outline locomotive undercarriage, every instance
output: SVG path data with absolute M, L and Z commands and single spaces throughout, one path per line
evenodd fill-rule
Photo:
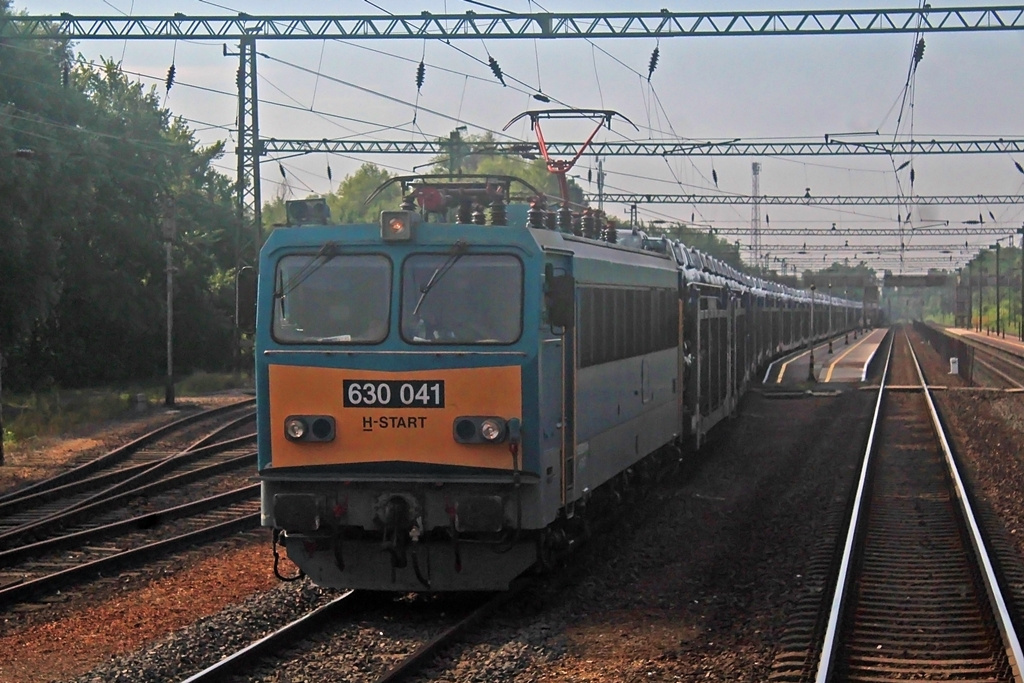
M 537 562 L 536 520 L 523 518 L 524 500 L 535 488 L 535 478 L 524 477 L 530 484 L 492 484 L 481 485 L 441 483 L 320 482 L 268 481 L 263 482 L 264 510 L 273 510 L 273 517 L 263 523 L 284 530 L 283 539 L 289 558 L 318 584 L 331 587 L 405 591 L 505 590 L 511 581 Z
M 263 523 L 278 530 L 290 560 L 319 585 L 338 588 L 405 591 L 505 590 L 515 578 L 532 569 L 548 570 L 561 564 L 593 530 L 613 523 L 624 505 L 636 503 L 654 483 L 667 477 L 683 460 L 676 446 L 665 446 L 561 510 L 554 521 L 540 529 L 542 521 L 523 518 L 523 511 L 537 508 L 521 501 L 534 493 L 539 483 L 533 480 L 517 489 L 511 485 L 423 484 L 405 487 L 365 482 L 322 482 L 310 487 L 309 482 L 263 481 L 264 510 L 272 510 L 274 515 Z

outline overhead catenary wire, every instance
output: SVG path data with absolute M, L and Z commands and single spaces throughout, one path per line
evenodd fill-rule
M 714 167 L 712 167 L 712 177 L 713 181 L 716 174 Z M 592 44 L 592 57 L 594 54 L 596 49 Z M 371 5 L 380 9 L 380 6 L 372 3 L 368 3 Z M 408 127 L 408 123 L 404 123 L 400 125 L 403 127 Z M 463 82 L 464 88 L 467 82 L 468 81 L 464 80 Z M 680 179 L 676 178 L 676 184 L 679 184 L 679 180 Z M 459 113 L 459 117 L 461 120 L 461 109 Z M 658 93 L 654 92 L 654 96 L 656 97 Z M 669 119 L 668 124 L 671 125 L 671 121 Z M 413 125 L 416 126 L 415 122 L 414 120 Z M 215 3 L 207 3 L 212 5 Z M 261 105 L 266 103 L 261 102 Z M 670 181 L 663 181 L 666 182 L 672 182 Z

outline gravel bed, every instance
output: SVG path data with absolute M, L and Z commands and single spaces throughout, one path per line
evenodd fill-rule
M 283 583 L 268 591 L 254 595 L 213 615 L 200 619 L 186 627 L 160 639 L 143 650 L 125 657 L 118 657 L 106 665 L 74 679 L 78 683 L 164 683 L 185 678 L 209 666 L 228 654 L 281 627 L 295 618 L 327 602 L 335 596 L 336 592 L 318 588 L 307 581 Z
M 821 519 L 837 497 L 845 496 L 855 474 L 854 462 L 867 425 L 871 393 L 849 390 L 834 398 L 771 399 L 755 394 L 749 396 L 741 413 L 688 478 L 658 492 L 647 518 L 630 519 L 601 543 L 593 543 L 568 585 L 554 585 L 517 613 L 496 620 L 440 671 L 432 672 L 422 680 L 467 681 L 509 680 L 638 681 L 765 681 L 792 605 L 805 591 L 802 574 Z
M 771 399 L 756 391 L 747 396 L 737 418 L 727 422 L 702 454 L 693 457 L 688 475 L 665 483 L 615 527 L 587 546 L 570 568 L 484 625 L 440 660 L 418 680 L 447 681 L 740 681 L 766 680 L 789 616 L 800 599 L 815 590 L 804 582 L 804 572 L 829 508 L 849 492 L 875 393 L 852 388 L 835 397 L 811 396 L 789 400 Z M 177 681 L 334 595 L 304 583 L 279 585 L 154 639 L 73 681 Z M 937 393 L 960 443 L 970 434 L 980 438 L 962 448 L 988 501 L 1000 511 L 1024 558 L 1024 514 L 1018 501 L 1024 482 L 1020 444 L 1024 444 L 1024 396 L 979 394 L 956 390 L 957 378 L 948 376 L 948 361 L 931 351 L 919 353 L 927 372 L 952 389 Z M 429 610 L 402 617 L 370 616 L 308 644 L 310 655 L 280 671 L 264 669 L 243 680 L 281 681 L 360 680 L 381 671 L 382 653 L 396 654 L 427 637 L 435 625 Z M 212 574 L 191 573 L 192 581 L 213 596 L 221 589 L 209 586 Z M 269 552 L 263 548 L 251 566 L 269 572 Z M 148 605 L 157 617 L 161 606 Z
M 688 475 L 664 485 L 607 534 L 600 535 L 567 570 L 490 622 L 424 676 L 424 680 L 462 681 L 607 680 L 762 680 L 766 677 L 792 601 L 803 591 L 801 573 L 819 515 L 849 487 L 871 400 L 870 392 L 847 390 L 838 396 L 775 400 L 756 394 L 749 396 L 740 415 L 694 463 Z M 171 680 L 212 661 L 218 654 L 260 636 L 266 630 L 324 599 L 324 594 L 304 586 L 286 586 L 227 610 L 158 641 L 156 645 L 76 681 Z M 346 637 L 314 645 L 313 654 L 279 672 L 263 672 L 248 681 L 357 680 L 382 670 L 378 652 L 396 653 L 427 637 L 428 619 L 417 627 L 361 628 L 344 630 Z

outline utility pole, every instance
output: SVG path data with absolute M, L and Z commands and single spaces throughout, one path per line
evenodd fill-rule
M 1021 341 L 1024 341 L 1024 225 L 1016 231 L 1021 235 L 1021 251 L 1020 255 L 1021 267 L 1021 304 L 1020 308 L 1021 316 L 1019 322 L 1019 337 Z
M 1000 244 L 998 239 L 995 244 L 996 254 L 996 327 L 995 331 L 998 338 L 1000 334 L 1000 314 L 1001 316 L 1000 307 L 1001 303 L 1000 298 L 1000 284 L 999 280 L 1000 272 Z
M 973 328 L 973 274 L 971 271 L 970 262 L 964 268 L 966 275 L 968 291 L 967 304 L 967 320 L 966 329 L 969 330 Z
M 465 126 L 459 126 L 449 134 L 449 174 L 454 176 L 462 173 L 462 161 L 464 157 L 464 144 L 460 133 L 465 132 L 468 128 Z
M 979 254 L 979 311 L 977 332 L 981 334 L 983 327 L 984 301 L 983 297 L 984 291 L 984 279 L 985 275 L 984 262 L 981 258 L 981 254 Z
M 173 197 L 167 197 L 165 201 L 164 214 L 162 220 L 162 236 L 165 246 L 166 272 L 166 363 L 165 406 L 174 406 L 175 396 L 173 370 L 173 273 L 172 252 L 176 231 L 176 207 Z
M 760 258 L 761 244 L 761 237 L 760 232 L 761 224 L 760 201 L 759 178 L 761 167 L 760 162 L 752 162 L 752 195 L 753 201 L 751 217 L 751 245 L 754 263 L 757 264 Z
M 816 288 L 815 284 L 811 284 L 810 288 L 811 294 L 810 321 L 810 325 L 809 344 L 810 348 L 809 363 L 809 369 L 808 382 L 817 382 L 814 370 L 814 346 L 815 342 L 814 337 L 814 312 L 815 292 Z
M 828 333 L 829 337 L 828 348 L 828 353 L 832 355 L 833 351 L 832 336 L 833 332 L 832 305 L 832 282 L 829 280 L 828 287 L 829 292 L 828 313 Z

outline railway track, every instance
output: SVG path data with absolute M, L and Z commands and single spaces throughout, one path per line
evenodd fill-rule
M 4 568 L 0 570 L 0 607 L 36 598 L 97 577 L 108 576 L 124 569 L 234 533 L 258 528 L 260 523 L 258 492 L 258 484 L 190 504 L 61 537 L 0 553 Z
M 93 491 L 114 486 L 148 468 L 180 453 L 201 448 L 222 438 L 224 434 L 255 419 L 254 398 L 193 414 L 165 425 L 89 461 L 47 478 L 7 492 L 0 493 L 0 518 L 10 510 L 26 505 L 35 505 L 44 500 L 69 496 L 74 492 Z
M 216 420 L 218 424 L 198 439 L 175 450 L 145 445 L 149 441 L 167 435 L 166 426 L 156 438 L 152 433 L 132 442 L 133 452 L 125 454 L 125 446 L 85 465 L 0 498 L 0 550 L 36 541 L 76 525 L 106 523 L 112 520 L 100 516 L 141 496 L 149 497 L 168 490 L 244 468 L 251 468 L 255 465 L 254 434 L 221 440 L 224 434 L 236 431 L 254 418 L 249 406 L 243 404 L 241 416 L 208 411 L 202 414 L 205 422 Z M 93 475 L 97 462 L 110 470 Z M 174 423 L 179 429 L 191 427 L 195 419 L 186 424 Z M 237 403 L 233 408 L 236 413 L 240 408 Z M 77 473 L 78 480 L 68 476 Z
M 873 681 L 910 679 L 1000 681 L 1019 681 L 1021 650 L 999 586 L 934 406 L 906 336 L 894 340 L 890 368 L 899 391 L 884 382 L 879 395 L 876 425 L 869 442 L 818 665 L 815 681 Z
M 254 433 L 227 439 L 254 419 L 250 400 L 220 409 L 203 412 L 150 433 L 87 464 L 5 496 L 0 501 L 0 606 L 25 601 L 98 576 L 103 576 L 215 538 L 259 527 L 259 487 L 250 482 L 255 463 Z
M 335 637 L 341 638 L 346 630 L 367 626 L 350 618 L 343 624 L 339 623 L 342 618 L 353 613 L 357 605 L 373 600 L 370 593 L 349 591 L 326 604 L 298 618 L 264 637 L 229 654 L 205 669 L 185 679 L 181 683 L 208 683 L 225 681 L 236 675 L 241 680 L 251 680 L 254 670 L 273 662 L 273 671 L 286 672 L 288 661 L 322 656 L 321 649 L 312 647 L 308 637 L 338 631 Z M 408 641 L 399 639 L 394 645 L 397 652 L 389 652 L 386 645 L 382 651 L 364 654 L 377 661 L 358 665 L 359 679 L 384 683 L 398 683 L 420 672 L 426 666 L 436 661 L 438 655 L 493 613 L 529 587 L 529 581 L 521 581 L 511 591 L 495 594 L 453 617 L 441 617 L 446 622 L 439 627 L 436 623 L 417 627 L 422 634 L 418 645 L 410 653 Z M 335 670 L 331 673 L 348 680 L 343 672 Z
M 985 351 L 981 354 L 976 354 L 973 360 L 974 364 L 978 365 L 998 383 L 1002 383 L 1005 387 L 1013 389 L 1024 389 L 1024 358 L 994 346 L 980 345 L 985 347 Z

